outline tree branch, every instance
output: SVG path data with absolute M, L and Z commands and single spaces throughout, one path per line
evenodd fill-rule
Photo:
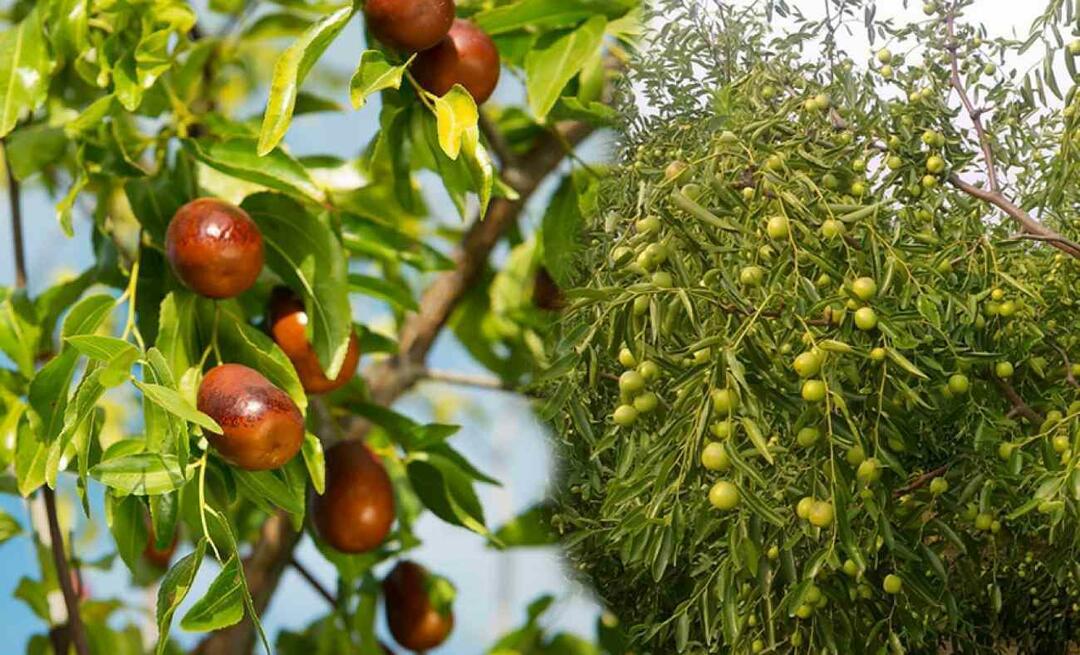
M 949 52 L 952 85 L 956 90 L 965 109 L 974 125 L 987 167 L 987 175 L 991 191 L 995 193 L 1000 193 L 1000 189 L 991 142 L 982 121 L 982 112 L 975 108 L 960 75 L 957 51 L 958 45 L 956 41 L 955 28 L 956 2 L 946 14 L 947 38 L 946 48 Z
M 1043 416 L 1034 410 L 1023 400 L 1015 389 L 1006 381 L 995 376 L 994 380 L 996 384 L 1012 405 L 1012 411 L 1026 418 L 1035 423 L 1040 423 L 1044 420 Z
M 451 371 L 425 369 L 421 375 L 421 379 L 429 381 L 462 386 L 474 387 L 479 389 L 496 390 L 518 392 L 516 387 L 508 385 L 501 380 L 493 376 L 464 374 Z
M 63 535 L 60 529 L 53 490 L 46 485 L 41 489 L 44 497 L 50 540 L 50 545 L 59 586 L 63 596 L 67 612 L 67 624 L 66 633 L 78 655 L 89 655 L 89 646 L 79 610 L 79 599 L 73 587 L 71 575 L 64 547 Z M 11 215 L 12 239 L 15 267 L 15 288 L 24 290 L 27 285 L 27 275 L 24 238 L 22 225 L 21 192 L 20 185 L 12 170 L 9 154 L 5 144 L 3 151 L 4 163 L 7 174 L 9 203 Z
M 333 594 L 315 578 L 311 572 L 297 560 L 295 556 L 290 556 L 290 565 L 299 573 L 318 594 L 324 598 L 331 607 L 337 608 L 337 600 Z
M 507 229 L 516 221 L 527 201 L 545 178 L 555 170 L 565 157 L 564 144 L 578 145 L 594 131 L 591 125 L 579 122 L 568 122 L 555 125 L 554 132 L 546 134 L 520 159 L 503 167 L 502 177 L 519 195 L 518 199 L 495 198 L 485 216 L 471 225 L 454 256 L 455 268 L 439 275 L 421 297 L 420 311 L 407 319 L 399 334 L 399 355 L 374 365 L 364 372 L 372 402 L 388 406 L 423 377 L 425 359 L 439 333 L 464 295 L 480 276 L 493 249 Z M 249 586 L 259 613 L 263 612 L 279 582 L 281 572 L 290 561 L 301 535 L 292 529 L 287 513 L 280 512 L 267 519 L 262 529 L 262 534 L 244 564 Z M 237 655 L 250 652 L 254 643 L 252 623 L 246 619 L 239 624 L 207 636 L 196 651 L 196 655 Z M 371 426 L 366 420 L 356 418 L 347 427 L 347 438 L 362 438 Z

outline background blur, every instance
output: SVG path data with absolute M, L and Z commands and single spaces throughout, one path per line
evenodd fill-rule
M 455 632 L 439 653 L 482 653 L 499 635 L 522 621 L 526 603 L 546 592 L 559 599 L 544 624 L 590 637 L 599 611 L 589 592 L 570 580 L 556 548 L 519 549 L 501 553 L 486 547 L 482 537 L 448 525 L 428 514 L 416 526 L 424 545 L 409 556 L 451 579 L 458 588 Z M 478 486 L 490 526 L 496 527 L 542 498 L 553 472 L 545 426 L 539 424 L 526 401 L 512 394 L 425 382 L 395 407 L 422 422 L 435 420 L 463 425 L 462 431 L 453 438 L 455 446 L 478 467 L 504 483 L 501 488 Z M 77 273 L 91 264 L 90 223 L 84 212 L 76 223 L 76 237 L 66 240 L 54 219 L 54 200 L 32 184 L 23 193 L 30 292 L 36 294 L 67 274 Z M 309 114 L 295 118 L 286 141 L 293 154 L 355 157 L 375 131 L 380 104 L 375 98 L 363 110 L 344 114 Z M 43 631 L 43 625 L 22 602 L 11 597 L 22 576 L 38 577 L 38 567 L 30 540 L 16 538 L 0 547 L 0 634 L 4 635 L 3 653 L 23 652 L 28 636 Z M 324 612 L 324 601 L 290 568 L 263 620 L 271 639 L 281 629 L 299 629 Z M 322 77 L 317 76 L 305 87 L 346 104 L 347 81 L 365 47 L 360 21 L 355 19 L 324 57 Z M 980 0 L 971 12 L 989 25 L 991 36 L 1025 35 L 1031 20 L 1046 7 L 1042 1 Z M 95 488 L 93 523 L 75 512 L 73 490 L 61 494 L 62 512 L 76 521 L 80 537 L 75 548 L 82 560 L 92 560 L 110 554 L 99 488 Z M 83 570 L 94 598 L 121 598 L 151 614 L 154 599 L 147 591 L 126 586 L 128 572 L 118 559 L 110 570 Z M 429 361 L 431 369 L 484 373 L 449 333 L 444 332 Z M 12 285 L 14 273 L 10 244 L 10 219 L 6 195 L 0 208 L 0 284 Z M 306 538 L 297 556 L 330 590 L 335 587 L 334 571 Z M 450 227 L 461 228 L 461 221 L 436 182 L 425 185 L 433 214 Z M 378 328 L 390 329 L 389 312 L 375 302 L 355 302 L 353 315 Z M 879 1 L 879 15 L 921 20 L 920 2 Z M 521 84 L 505 70 L 493 103 L 516 101 L 523 95 Z M 549 183 L 533 200 L 521 231 L 527 234 L 540 217 L 553 186 Z M 0 506 L 29 529 L 29 511 L 21 498 L 0 494 Z M 864 31 L 858 24 L 840 38 L 847 41 L 853 55 L 872 53 Z M 602 135 L 589 141 L 580 152 L 585 160 L 604 159 L 610 139 Z M 179 617 L 216 574 L 215 566 L 205 565 Z M 790 3 L 812 16 L 823 14 L 825 0 L 794 0 Z M 112 396 L 117 427 L 136 430 L 140 427 L 123 422 L 123 396 Z M 200 636 L 173 630 L 184 645 L 194 644 Z M 201 0 L 194 3 L 206 20 L 213 18 Z M 134 615 L 121 620 L 147 624 L 145 617 Z M 247 108 L 247 114 L 259 115 L 262 105 Z M 183 546 L 174 559 L 186 553 Z

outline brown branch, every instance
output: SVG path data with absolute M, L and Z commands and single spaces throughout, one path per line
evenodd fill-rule
M 461 386 L 474 387 L 480 389 L 518 392 L 517 386 L 509 385 L 496 377 L 484 375 L 475 375 L 439 370 L 425 369 L 419 377 L 423 380 Z
M 594 128 L 586 123 L 566 122 L 555 126 L 558 135 L 547 133 L 519 160 L 503 168 L 501 177 L 520 195 L 516 200 L 494 198 L 485 216 L 471 225 L 454 256 L 454 268 L 439 274 L 422 296 L 419 312 L 405 321 L 399 336 L 399 352 L 397 356 L 371 366 L 363 372 L 372 402 L 387 406 L 422 378 L 427 353 L 461 299 L 482 274 L 491 252 L 507 229 L 516 221 L 527 201 L 544 179 L 556 169 L 564 157 L 564 142 L 576 145 L 589 136 Z M 300 536 L 291 526 L 287 514 L 280 512 L 266 519 L 260 536 L 244 566 L 257 611 L 261 613 L 266 607 L 280 580 L 281 571 L 289 563 Z M 255 641 L 251 622 L 246 620 L 235 626 L 208 636 L 196 650 L 196 655 L 236 655 L 250 652 Z M 370 426 L 367 420 L 356 418 L 347 427 L 347 438 L 363 438 Z
M 308 583 L 318 594 L 324 598 L 331 607 L 337 608 L 337 599 L 331 592 L 316 579 L 310 571 L 297 560 L 295 556 L 290 557 L 290 564 Z
M 982 111 L 975 108 L 960 77 L 955 30 L 956 2 L 946 14 L 947 36 L 947 48 L 949 55 L 951 70 L 951 81 L 958 94 L 963 105 L 974 125 L 986 164 L 986 171 L 991 191 L 995 193 L 1000 193 L 1000 189 L 991 142 L 982 121 Z
M 73 587 L 71 573 L 64 547 L 63 535 L 60 529 L 55 501 L 55 494 L 51 488 L 45 485 L 42 489 L 45 502 L 53 560 L 56 570 L 59 585 L 64 599 L 68 617 L 67 631 L 75 650 L 78 655 L 89 655 L 90 652 L 86 633 L 82 621 L 79 609 L 79 599 Z
M 25 257 L 25 250 L 22 224 L 21 191 L 20 185 L 13 172 L 6 144 L 4 144 L 4 163 L 7 175 L 9 204 L 11 214 L 12 244 L 14 252 L 15 276 L 15 288 L 24 289 L 27 283 L 27 272 Z
M 996 384 L 1012 405 L 1012 411 L 1036 423 L 1040 423 L 1044 420 L 1043 416 L 1034 410 L 1023 400 L 1015 389 L 1006 381 L 997 377 L 993 377 Z
M 946 473 L 949 469 L 949 465 L 944 465 L 927 472 L 917 477 L 909 484 L 894 491 L 894 497 L 899 497 L 908 494 L 925 486 L 934 479 Z
M 1034 218 L 1024 210 L 1009 200 L 1000 192 L 982 189 L 964 181 L 956 173 L 949 175 L 949 181 L 955 186 L 969 195 L 986 202 L 997 207 L 1020 224 L 1025 234 L 1036 240 L 1044 241 L 1056 248 L 1080 260 L 1080 245 L 1060 235 Z
M 1064 349 L 1055 343 L 1051 343 L 1051 345 L 1061 356 L 1064 362 L 1066 380 L 1074 387 L 1080 388 L 1080 384 L 1072 372 L 1072 365 L 1067 353 Z
M 503 168 L 510 166 L 516 162 L 516 157 L 511 147 L 502 133 L 492 121 L 485 111 L 480 110 L 479 115 L 479 127 L 485 138 L 497 157 L 500 163 Z

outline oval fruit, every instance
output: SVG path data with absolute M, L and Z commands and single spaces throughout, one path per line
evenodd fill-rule
M 207 432 L 208 440 L 225 460 L 245 470 L 263 470 L 280 468 L 299 452 L 304 439 L 304 423 L 302 414 L 291 398 L 254 369 L 238 364 L 222 364 L 211 370 L 203 379 L 197 394 L 197 407 L 216 421 L 223 429 L 222 434 Z
M 725 471 L 730 468 L 731 464 L 730 458 L 722 444 L 718 442 L 710 442 L 703 450 L 701 456 L 702 465 L 707 469 L 713 471 Z
M 441 41 L 450 29 L 455 17 L 455 4 L 453 0 L 367 0 L 363 8 L 366 26 L 380 42 L 395 50 L 406 52 L 416 52 L 427 50 Z
M 714 484 L 710 490 L 708 496 L 709 501 L 715 508 L 726 511 L 733 509 L 739 504 L 740 496 L 738 489 L 733 483 L 721 480 Z
M 346 384 L 353 376 L 358 366 L 360 355 L 359 342 L 354 332 L 350 337 L 345 359 L 337 376 L 332 380 L 326 376 L 313 347 L 306 335 L 308 319 L 302 300 L 287 287 L 276 287 L 272 293 L 269 305 L 269 325 L 271 336 L 293 364 L 304 390 L 308 393 L 318 394 L 332 391 Z
M 395 517 L 395 507 L 392 483 L 381 462 L 361 441 L 346 439 L 326 451 L 326 486 L 323 494 L 313 498 L 313 520 L 320 537 L 336 550 L 347 553 L 361 553 L 371 551 L 381 544 L 389 532 Z
M 452 610 L 448 608 L 441 612 L 433 606 L 428 590 L 430 585 L 428 573 L 421 565 L 408 561 L 400 561 L 382 583 L 386 606 L 386 614 L 390 632 L 402 647 L 415 651 L 425 651 L 440 645 L 447 637 L 453 628 L 454 618 Z
M 256 223 L 241 208 L 213 198 L 200 198 L 183 205 L 176 213 L 168 226 L 165 243 L 167 256 L 176 275 L 185 285 L 200 295 L 220 299 L 234 297 L 249 289 L 256 281 L 263 267 L 264 252 L 262 235 Z
M 422 87 L 438 96 L 444 95 L 456 84 L 462 85 L 472 96 L 478 105 L 486 101 L 494 91 L 500 75 L 499 53 L 492 39 L 482 30 L 467 20 L 457 19 L 453 23 L 445 37 L 436 45 L 418 55 L 411 69 L 413 74 Z

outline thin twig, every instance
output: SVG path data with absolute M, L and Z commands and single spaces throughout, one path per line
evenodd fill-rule
M 935 478 L 939 477 L 947 472 L 949 468 L 948 465 L 944 465 L 927 472 L 917 477 L 909 484 L 894 491 L 894 496 L 899 497 L 908 494 L 925 486 Z
M 499 379 L 492 376 L 482 375 L 475 375 L 445 371 L 425 369 L 420 377 L 426 380 L 456 385 L 474 387 L 482 389 L 518 392 L 517 387 L 506 383 Z
M 50 537 L 52 554 L 58 580 L 63 596 L 68 616 L 68 633 L 78 655 L 89 655 L 90 651 L 79 609 L 79 600 L 73 588 L 70 570 L 64 547 L 63 537 L 60 529 L 55 500 L 55 494 L 51 488 L 45 485 L 42 489 L 45 501 Z
M 314 577 L 312 573 L 293 556 L 290 559 L 290 564 L 309 584 L 309 585 L 333 607 L 337 608 L 337 600 L 335 596 Z
M 960 76 L 955 29 L 955 20 L 957 4 L 955 1 L 946 14 L 947 36 L 946 48 L 949 53 L 952 85 L 956 90 L 964 107 L 973 123 L 982 149 L 986 165 L 986 172 L 991 190 L 995 193 L 1000 193 L 1000 189 L 991 142 L 982 121 L 982 111 L 976 109 L 972 102 Z
M 5 143 L 4 148 L 4 163 L 7 174 L 9 203 L 12 223 L 12 244 L 14 251 L 15 275 L 15 286 L 19 289 L 25 289 L 27 281 L 24 240 L 22 226 L 21 193 L 20 185 L 13 172 L 7 147 Z
M 1066 351 L 1055 343 L 1051 343 L 1051 345 L 1061 356 L 1064 362 L 1066 380 L 1074 387 L 1080 388 L 1080 384 L 1072 372 L 1072 365 L 1069 357 Z
M 42 490 L 44 498 L 50 537 L 50 544 L 59 585 L 64 599 L 68 617 L 67 633 L 78 655 L 89 655 L 89 646 L 79 610 L 79 600 L 73 588 L 70 570 L 64 547 L 63 536 L 60 529 L 53 490 L 46 486 Z M 5 166 L 8 176 L 8 192 L 11 212 L 12 230 L 12 245 L 14 250 L 15 268 L 15 286 L 19 289 L 26 289 L 27 280 L 24 239 L 23 235 L 20 186 L 12 171 L 10 159 L 6 146 L 4 150 Z

